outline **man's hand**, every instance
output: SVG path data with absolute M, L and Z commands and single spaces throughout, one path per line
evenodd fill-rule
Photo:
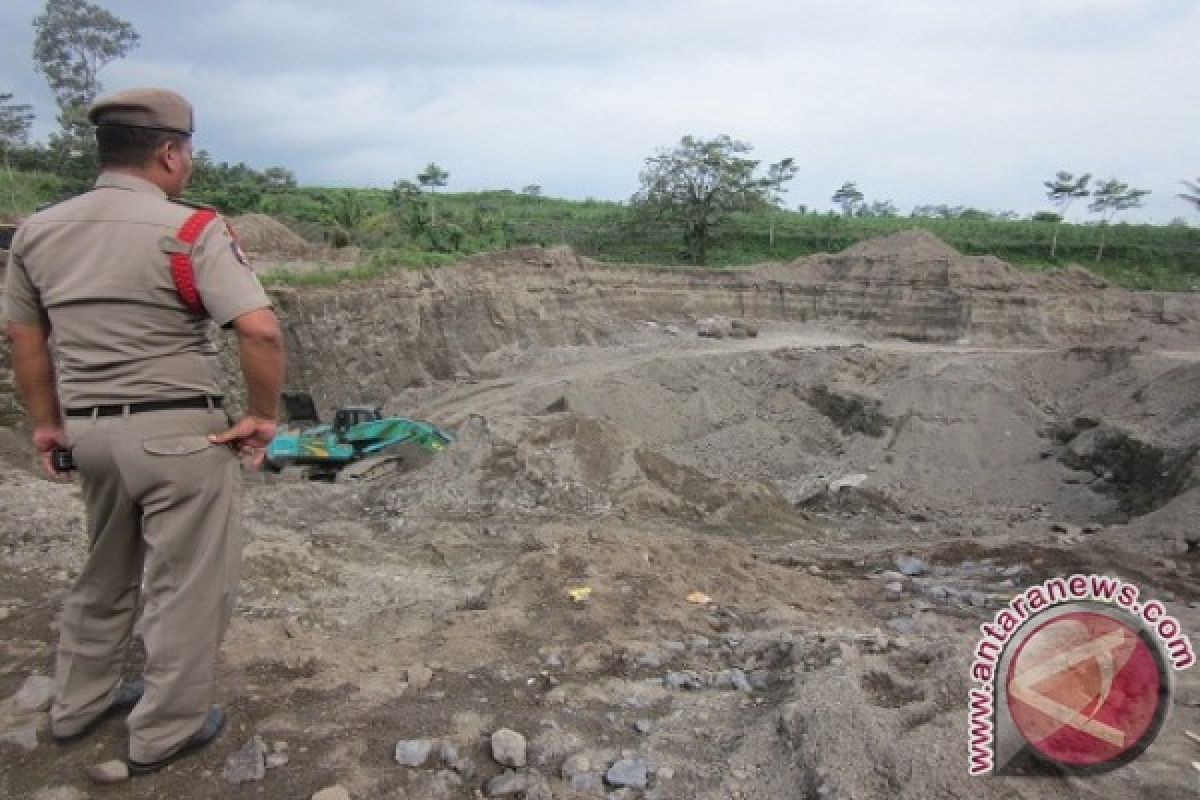
M 71 472 L 58 472 L 52 467 L 51 452 L 55 447 L 68 447 L 66 434 L 62 427 L 55 426 L 53 427 L 37 427 L 33 430 L 32 443 L 47 476 L 53 480 L 60 481 L 71 481 Z
M 275 421 L 252 416 L 245 416 L 225 432 L 209 436 L 209 441 L 215 444 L 229 444 L 240 455 L 248 455 L 253 468 L 260 468 L 265 457 L 265 447 L 275 436 L 277 425 Z

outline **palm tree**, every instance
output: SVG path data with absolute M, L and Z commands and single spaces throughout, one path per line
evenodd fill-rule
M 1189 192 L 1185 193 L 1180 193 L 1178 197 L 1190 203 L 1200 212 L 1200 179 L 1194 182 L 1185 180 L 1181 182 L 1188 188 Z

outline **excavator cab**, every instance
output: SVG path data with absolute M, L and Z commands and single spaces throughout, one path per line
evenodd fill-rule
M 380 408 L 368 406 L 347 406 L 336 411 L 333 424 L 333 430 L 339 439 L 344 439 L 346 431 L 362 423 L 377 421 L 382 419 Z

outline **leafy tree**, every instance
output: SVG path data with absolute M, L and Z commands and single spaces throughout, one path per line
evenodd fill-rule
M 266 187 L 271 190 L 277 190 L 292 189 L 296 187 L 296 180 L 293 172 L 285 168 L 278 166 L 272 166 L 265 169 L 262 174 L 262 179 Z
M 6 153 L 13 148 L 26 145 L 34 117 L 31 105 L 12 102 L 13 98 L 13 93 L 0 93 L 0 150 Z
M 425 214 L 425 198 L 420 186 L 415 182 L 407 180 L 397 180 L 389 193 L 388 202 L 394 213 L 407 223 L 407 232 L 414 241 L 423 236 L 428 226 L 428 221 Z
M 724 134 L 708 141 L 686 134 L 674 148 L 647 158 L 640 174 L 641 190 L 631 198 L 636 211 L 682 227 L 685 246 L 693 262 L 698 265 L 706 264 L 708 242 L 713 232 L 732 211 L 776 203 L 785 183 L 794 177 L 796 168 L 791 157 L 769 165 L 766 175 L 756 175 L 760 161 L 741 157 L 753 148 Z
M 394 208 L 398 210 L 402 209 L 421 197 L 421 189 L 419 185 L 409 180 L 397 180 L 393 185 L 389 195 L 389 204 Z
M 927 204 L 915 206 L 910 215 L 912 217 L 923 217 L 945 219 L 958 219 L 969 210 L 963 206 L 951 206 L 944 204 Z
M 82 0 L 47 0 L 43 13 L 34 19 L 35 39 L 33 55 L 36 70 L 45 77 L 58 105 L 60 132 L 51 138 L 50 147 L 57 154 L 62 175 L 73 188 L 82 188 L 90 179 L 96 168 L 95 142 L 86 118 L 86 110 L 103 89 L 97 74 L 108 63 L 127 54 L 139 42 L 139 36 L 131 25 L 102 8 Z
M 1066 171 L 1058 171 L 1054 179 L 1043 183 L 1047 191 L 1047 196 L 1059 209 L 1060 222 L 1055 227 L 1052 239 L 1050 258 L 1055 258 L 1058 236 L 1061 224 L 1061 220 L 1065 218 L 1068 209 L 1075 199 L 1088 197 L 1090 193 L 1088 185 L 1092 177 L 1090 173 L 1085 173 L 1077 177 Z
M 429 188 L 431 196 L 431 224 L 436 225 L 437 221 L 435 191 L 447 185 L 449 173 L 431 161 L 421 173 L 417 174 L 417 179 L 421 186 Z
M 874 201 L 868 206 L 864 204 L 860 205 L 859 210 L 860 215 L 865 217 L 884 218 L 894 218 L 898 216 L 898 210 L 894 203 L 890 201 Z
M 0 155 L 9 178 L 11 211 L 17 212 L 16 184 L 13 174 L 10 157 L 11 150 L 27 145 L 30 130 L 34 117 L 31 105 L 12 102 L 13 93 L 0 93 Z
M 1134 208 L 1142 207 L 1141 199 L 1150 193 L 1150 190 L 1134 189 L 1114 178 L 1103 182 L 1092 192 L 1092 201 L 1089 205 L 1089 210 L 1101 216 L 1101 236 L 1096 258 L 1097 262 L 1102 258 L 1108 224 L 1118 213 Z
M 1195 182 L 1185 180 L 1181 182 L 1188 188 L 1188 193 L 1180 193 L 1177 196 L 1194 206 L 1196 210 L 1200 210 L 1200 178 Z M 0 94 L 0 98 L 4 97 Z
M 835 192 L 831 199 L 836 204 L 842 207 L 843 215 L 849 217 L 854 215 L 856 210 L 860 208 L 864 200 L 864 195 L 857 187 L 855 182 L 846 182 Z

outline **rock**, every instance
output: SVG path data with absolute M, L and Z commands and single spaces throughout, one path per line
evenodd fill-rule
M 400 766 L 415 767 L 421 767 L 429 757 L 435 742 L 431 739 L 420 739 L 416 740 L 399 740 L 395 746 L 394 759 Z
M 658 769 L 655 774 L 658 781 L 670 781 L 674 776 L 674 769 L 667 766 L 663 766 Z
M 343 787 L 339 785 L 335 785 L 320 790 L 311 796 L 311 800 L 350 800 L 349 792 Z
M 646 789 L 648 782 L 648 766 L 646 762 L 640 759 L 632 759 L 626 758 L 617 761 L 611 766 L 605 775 L 605 782 L 614 787 L 626 787 L 636 789 Z
M 283 752 L 275 752 L 268 754 L 265 758 L 265 767 L 268 769 L 275 769 L 289 764 L 289 756 Z
M 433 671 L 422 665 L 416 665 L 408 668 L 407 672 L 408 682 L 411 688 L 417 691 L 422 691 L 430 685 L 433 675 Z
M 547 768 L 565 758 L 570 754 L 579 751 L 583 746 L 583 741 L 576 735 L 569 731 L 564 731 L 555 727 L 541 732 L 530 742 L 527 754 L 527 760 L 536 767 Z
M 641 734 L 649 734 L 653 729 L 653 722 L 648 719 L 639 719 L 634 722 L 634 726 L 635 731 Z
M 7 607 L 0 607 L 0 621 L 7 620 L 11 613 L 11 609 Z
M 759 329 L 756 323 L 743 319 L 733 319 L 731 322 L 731 328 L 734 336 L 739 336 L 743 338 L 754 338 L 758 336 Z
M 988 603 L 988 596 L 982 592 L 976 591 L 968 592 L 968 601 L 973 607 L 980 608 L 985 608 Z
M 898 581 L 894 581 L 885 585 L 884 589 L 887 594 L 889 599 L 896 600 L 900 598 L 904 591 L 904 584 Z
M 1051 526 L 1051 531 L 1065 534 L 1070 537 L 1082 535 L 1083 530 L 1080 526 L 1064 523 L 1053 523 Z
M 731 336 L 733 329 L 732 323 L 729 319 L 722 317 L 712 317 L 701 319 L 697 324 L 697 334 L 701 337 L 715 338 L 722 339 Z
M 44 712 L 50 708 L 54 694 L 54 682 L 52 678 L 40 675 L 31 675 L 26 679 L 21 687 L 13 697 L 13 702 L 17 711 L 24 713 Z
M 439 759 L 444 766 L 453 769 L 460 763 L 460 754 L 457 746 L 451 739 L 443 739 L 440 744 L 439 751 Z
M 594 773 L 588 772 L 575 773 L 567 779 L 570 787 L 573 791 L 580 792 L 592 792 L 596 787 L 598 782 L 597 777 Z
M 657 669 L 661 668 L 663 662 L 661 657 L 657 654 L 653 653 L 644 653 L 637 658 L 636 662 L 637 666 L 647 669 Z
M 902 634 L 907 634 L 915 632 L 917 625 L 913 619 L 905 617 L 889 619 L 887 622 L 888 627 Z
M 564 761 L 561 770 L 561 775 L 567 781 L 576 775 L 590 772 L 591 768 L 591 763 L 586 755 L 579 753 L 571 756 Z
M 761 691 L 765 691 L 769 688 L 770 680 L 770 674 L 768 670 L 762 669 L 750 672 L 747 676 L 749 684 L 754 690 Z
M 928 569 L 926 565 L 921 559 L 908 555 L 897 555 L 894 560 L 897 569 L 904 575 L 908 577 L 915 577 L 924 574 Z
M 28 722 L 0 731 L 0 743 L 12 744 L 28 751 L 34 750 L 38 747 L 37 734 L 37 724 L 33 722 Z
M 128 780 L 130 776 L 128 766 L 123 760 L 111 760 L 105 762 L 87 766 L 85 771 L 90 780 L 98 784 L 105 785 L 119 783 Z
M 492 756 L 496 762 L 505 766 L 516 767 L 522 767 L 526 766 L 527 750 L 527 745 L 525 737 L 519 733 L 510 729 L 502 728 L 491 735 Z
M 502 774 L 493 777 L 487 782 L 486 791 L 488 797 L 503 797 L 524 794 L 529 790 L 529 778 L 525 774 L 509 770 Z
M 856 473 L 846 475 L 829 483 L 829 492 L 836 493 L 844 488 L 858 488 L 870 477 L 864 473 Z
M 923 585 L 919 587 L 921 592 L 937 600 L 946 600 L 955 594 L 954 590 L 944 586 L 938 585 Z
M 674 690 L 686 689 L 689 690 L 698 690 L 704 688 L 704 682 L 696 673 L 689 671 L 684 672 L 668 672 L 663 680 L 663 684 L 666 688 Z
M 248 741 L 235 753 L 226 758 L 223 774 L 226 781 L 235 785 L 247 782 L 261 781 L 265 776 L 266 772 L 265 756 L 267 752 L 265 744 L 261 737 L 256 735 Z
M 683 642 L 672 640 L 662 640 L 659 644 L 662 649 L 668 652 L 675 653 L 681 653 L 686 652 L 687 647 Z
M 753 688 L 747 679 L 745 673 L 740 669 L 735 669 L 730 670 L 730 675 L 732 682 L 733 688 L 738 691 L 747 692 L 752 692 Z

